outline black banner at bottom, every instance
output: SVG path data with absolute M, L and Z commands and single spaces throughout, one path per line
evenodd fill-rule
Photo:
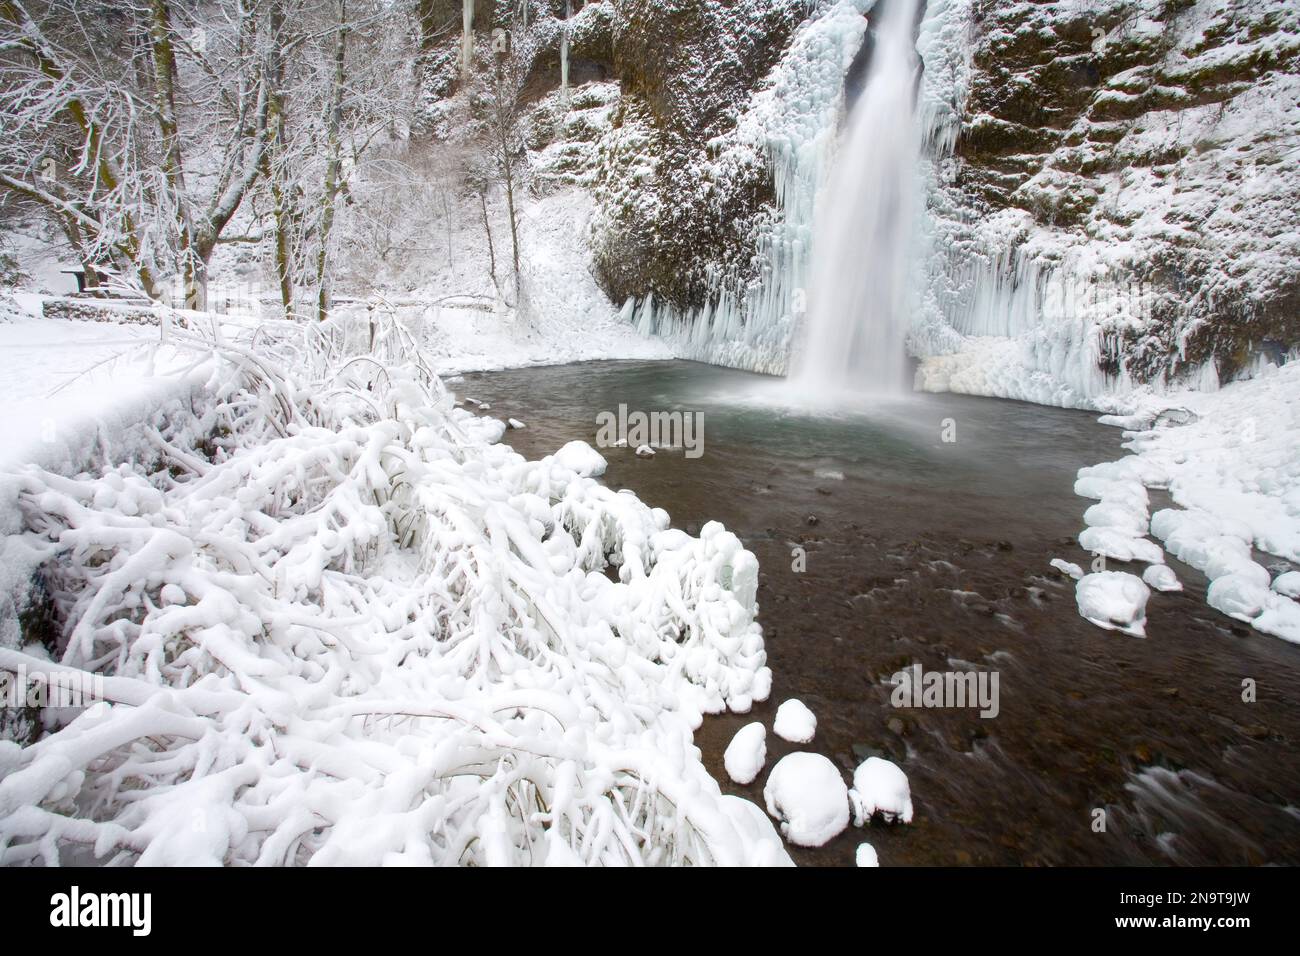
M 435 927 L 441 941 L 462 931 L 470 938 L 527 930 L 524 921 L 536 920 L 535 931 L 573 933 L 606 928 L 624 932 L 657 925 L 679 914 L 685 925 L 729 924 L 741 940 L 761 930 L 763 917 L 844 920 L 839 901 L 853 901 L 878 942 L 897 932 L 900 939 L 930 939 L 993 934 L 999 939 L 1041 938 L 1045 929 L 1069 940 L 1101 936 L 1184 941 L 1197 935 L 1220 943 L 1255 930 L 1279 932 L 1292 921 L 1294 882 L 1288 869 L 1060 869 L 1050 870 L 905 868 L 672 875 L 567 876 L 435 871 L 379 870 L 12 869 L 0 871 L 0 893 L 12 952 L 27 938 L 87 943 L 93 934 L 121 944 L 245 944 L 337 942 L 353 934 L 393 936 Z

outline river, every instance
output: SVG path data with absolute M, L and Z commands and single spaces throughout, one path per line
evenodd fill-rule
M 800 864 L 849 865 L 860 841 L 871 841 L 884 865 L 1254 864 L 1300 862 L 1300 648 L 1252 631 L 1205 606 L 1203 575 L 1171 560 L 1186 590 L 1152 595 L 1146 640 L 1101 630 L 1077 615 L 1073 583 L 1048 567 L 1053 556 L 1088 564 L 1076 541 L 1087 502 L 1071 493 L 1077 468 L 1122 456 L 1121 433 L 1086 412 L 954 395 L 926 395 L 832 414 L 790 406 L 790 384 L 750 373 L 676 361 L 595 363 L 470 374 L 451 381 L 456 393 L 491 405 L 483 414 L 525 422 L 504 439 L 522 454 L 537 459 L 576 437 L 595 444 L 598 412 L 680 410 L 704 415 L 700 457 L 671 448 L 641 459 L 630 449 L 600 449 L 610 464 L 603 480 L 671 513 L 673 525 L 695 534 L 707 519 L 723 521 L 760 560 L 759 616 L 774 677 L 773 697 L 749 714 L 707 717 L 695 738 L 722 789 L 762 803 L 762 782 L 780 755 L 804 748 L 823 753 L 849 774 L 868 755 L 899 762 L 910 778 L 916 813 L 912 826 L 852 828 L 820 849 L 789 848 Z M 999 713 L 986 719 L 974 708 L 897 708 L 891 702 L 890 675 L 915 663 L 928 670 L 998 673 Z M 767 767 L 752 786 L 736 786 L 722 770 L 722 752 L 737 729 L 755 719 L 769 726 Z M 787 744 L 769 731 L 777 704 L 797 696 L 818 715 L 817 735 L 809 746 Z M 1258 700 L 1241 699 L 1245 679 L 1256 681 Z

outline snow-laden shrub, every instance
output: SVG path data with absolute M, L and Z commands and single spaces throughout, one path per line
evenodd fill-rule
M 76 671 L 102 675 L 102 700 L 27 748 L 0 742 L 0 863 L 104 861 L 112 863 L 347 864 L 768 863 L 788 860 L 774 829 L 756 806 L 722 795 L 700 761 L 691 736 L 704 713 L 747 709 L 771 687 L 755 605 L 757 561 L 716 522 L 694 537 L 667 528 L 667 515 L 549 459 L 531 463 L 498 443 L 500 425 L 455 408 L 407 328 L 380 317 L 318 326 L 266 325 L 248 342 L 215 346 L 223 359 L 204 427 L 158 431 L 158 464 L 66 477 L 29 467 L 19 475 L 26 543 L 45 549 L 45 572 L 64 621 L 60 663 L 0 648 L 0 667 L 34 674 Z

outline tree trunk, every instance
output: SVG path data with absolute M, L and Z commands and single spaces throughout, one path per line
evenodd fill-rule
M 334 69 L 327 118 L 327 147 L 329 151 L 324 186 L 316 265 L 317 305 L 317 319 L 322 322 L 327 318 L 331 302 L 328 276 L 329 242 L 335 214 L 336 201 L 341 185 L 341 145 L 342 98 L 345 75 L 346 38 L 346 0 L 339 0 L 339 19 L 334 55 Z
M 486 191 L 479 190 L 479 195 L 482 219 L 488 244 L 490 271 L 490 275 L 494 286 L 497 290 L 499 296 L 499 287 L 497 279 L 495 254 L 494 245 L 486 201 Z
M 178 254 L 181 264 L 186 308 L 201 309 L 206 305 L 206 261 L 198 262 L 198 253 L 194 246 L 194 233 L 186 187 L 180 135 L 175 106 L 175 83 L 176 69 L 168 0 L 150 0 L 150 21 L 149 30 L 154 71 L 154 87 L 156 118 L 163 148 L 161 167 L 174 201 L 178 235 Z

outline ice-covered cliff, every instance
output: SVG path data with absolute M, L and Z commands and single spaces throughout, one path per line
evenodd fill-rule
M 930 0 L 916 32 L 924 69 L 917 99 L 928 141 L 921 163 L 928 187 L 916 267 L 910 351 L 922 359 L 918 385 L 1068 405 L 1103 406 L 1136 386 L 1213 386 L 1300 345 L 1300 212 L 1300 12 L 1284 0 L 1059 0 L 1053 3 Z M 626 39 L 667 19 L 686 32 L 676 57 L 700 56 L 699 70 L 669 69 L 680 81 L 655 87 L 663 102 L 625 77 L 615 121 L 602 137 L 596 180 L 598 272 L 628 319 L 690 357 L 773 372 L 785 371 L 803 312 L 815 197 L 834 151 L 846 99 L 870 54 L 868 21 L 879 12 L 871 0 L 814 3 L 783 45 L 779 41 L 795 5 L 772 3 L 680 3 L 652 12 L 636 2 L 611 4 L 625 62 L 636 56 Z M 774 61 L 749 90 L 732 61 Z M 780 8 L 782 26 L 766 44 L 756 40 Z M 692 129 L 707 143 L 698 155 L 681 145 Z

